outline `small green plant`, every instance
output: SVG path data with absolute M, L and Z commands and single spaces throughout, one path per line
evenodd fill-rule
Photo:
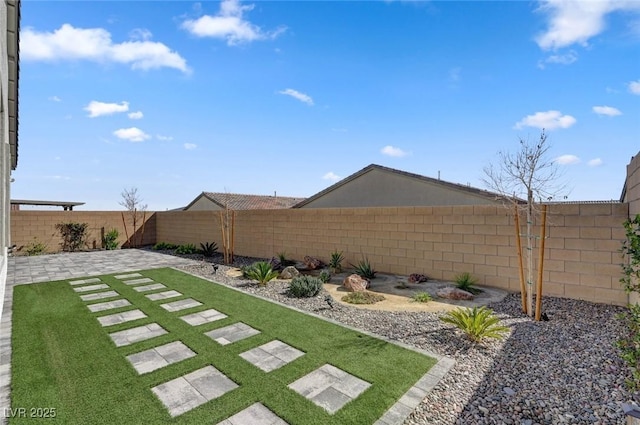
M 118 243 L 117 239 L 119 235 L 119 233 L 117 229 L 111 229 L 104 235 L 103 240 L 103 245 L 106 250 L 114 250 L 118 248 Z
M 416 302 L 425 303 L 432 301 L 432 298 L 430 294 L 426 292 L 419 292 L 415 294 L 414 294 L 412 298 L 412 301 Z
M 243 270 L 243 275 L 250 279 L 255 280 L 261 285 L 266 285 L 270 281 L 274 279 L 278 276 L 278 271 L 273 270 L 269 262 L 264 261 L 260 261 L 253 264 L 249 267 Z
M 218 247 L 216 243 L 217 242 L 208 242 L 204 243 L 200 243 L 200 248 L 201 246 L 200 253 L 201 253 L 206 257 L 212 257 L 217 251 Z
M 25 249 L 27 256 L 34 256 L 41 255 L 45 253 L 46 253 L 48 247 L 45 243 L 38 241 L 36 237 L 34 237 L 33 241 L 28 244 Z
M 319 274 L 318 278 L 324 283 L 328 283 L 331 279 L 331 273 L 327 270 L 323 269 Z
M 457 287 L 460 289 L 476 295 L 482 291 L 474 286 L 477 282 L 477 279 L 468 272 L 463 272 L 462 274 L 456 275 L 454 279 Z
M 311 276 L 304 275 L 293 278 L 289 287 L 289 293 L 293 296 L 299 298 L 306 298 L 315 296 L 319 293 L 323 286 L 323 281 L 318 278 Z
M 377 272 L 374 270 L 369 261 L 365 256 L 363 259 L 359 261 L 357 265 L 350 264 L 355 269 L 355 273 L 362 277 L 366 279 L 371 279 L 375 278 Z
M 276 254 L 278 260 L 283 268 L 289 266 L 295 265 L 295 261 L 292 260 L 287 257 L 287 252 L 283 251 Z
M 162 242 L 158 242 L 151 248 L 154 250 L 174 250 L 178 248 L 178 245 L 170 243 Z
M 459 308 L 448 312 L 440 318 L 443 322 L 452 324 L 465 333 L 470 339 L 476 343 L 488 338 L 502 339 L 504 335 L 510 328 L 498 324 L 501 319 L 494 315 L 493 311 L 485 306 L 480 307 L 466 308 Z
M 341 251 L 334 250 L 330 255 L 330 259 L 328 265 L 333 272 L 334 273 L 340 273 L 342 270 L 342 266 L 341 264 L 344 259 L 343 252 Z
M 62 237 L 63 241 L 61 242 L 62 250 L 69 252 L 74 252 L 79 250 L 86 244 L 88 224 L 86 223 L 69 222 L 65 223 L 59 223 L 55 225 L 56 228 Z
M 175 251 L 176 254 L 183 255 L 189 255 L 197 253 L 197 249 L 195 245 L 193 244 L 185 244 L 178 246 Z
M 342 297 L 342 301 L 353 304 L 373 304 L 385 300 L 384 296 L 367 291 L 360 291 L 358 292 L 352 292 Z

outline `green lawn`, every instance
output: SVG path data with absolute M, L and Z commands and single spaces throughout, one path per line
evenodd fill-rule
M 258 400 L 290 424 L 372 424 L 435 364 L 434 359 L 380 340 L 171 269 L 157 269 L 139 272 L 204 304 L 200 307 L 173 313 L 165 311 L 159 305 L 179 298 L 154 303 L 110 275 L 100 278 L 149 317 L 134 322 L 103 328 L 94 317 L 131 309 L 130 307 L 92 314 L 67 281 L 17 286 L 14 290 L 12 346 L 12 408 L 27 408 L 27 418 L 12 417 L 9 423 L 38 423 L 38 419 L 29 416 L 29 408 L 55 408 L 56 418 L 39 420 L 43 423 L 82 424 L 215 424 Z M 211 364 L 238 384 L 239 388 L 175 418 L 171 417 L 149 388 Z M 287 385 L 327 362 L 373 384 L 362 395 L 332 415 L 289 389 Z M 197 356 L 139 376 L 124 356 L 177 340 L 181 341 L 196 352 Z M 238 354 L 277 338 L 307 354 L 279 369 L 266 373 L 240 358 Z M 114 345 L 107 333 L 155 322 L 168 331 L 166 335 L 120 348 Z M 204 332 L 238 322 L 239 320 L 259 330 L 261 334 L 222 347 L 206 336 Z M 213 307 L 230 317 L 194 328 L 181 320 L 178 316 Z

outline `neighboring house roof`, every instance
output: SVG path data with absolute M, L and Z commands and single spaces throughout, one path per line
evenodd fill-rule
M 407 177 L 417 180 L 439 185 L 439 186 L 457 191 L 462 191 L 495 202 L 505 198 L 499 194 L 480 189 L 466 185 L 459 184 L 408 172 L 387 167 L 375 164 L 370 165 L 345 178 L 331 186 L 304 200 L 293 206 L 293 208 L 300 208 L 324 196 L 362 176 L 374 170 L 379 170 L 385 172 Z
M 66 210 L 73 210 L 73 207 L 83 205 L 86 203 L 82 202 L 55 201 L 30 200 L 23 200 L 11 199 L 10 202 L 11 205 L 19 205 L 42 206 L 59 206 Z
M 15 0 L 7 0 L 6 4 L 7 6 L 7 52 L 9 72 L 8 73 L 8 81 L 9 85 L 8 94 L 9 136 L 10 151 L 11 159 L 11 169 L 15 170 L 17 166 L 18 154 L 18 94 L 19 72 L 19 44 L 20 22 L 20 2 Z
M 300 202 L 305 199 L 298 197 L 286 197 L 274 195 L 262 195 L 240 194 L 227 193 L 207 192 L 203 192 L 198 197 L 183 209 L 187 210 L 195 203 L 203 197 L 218 205 L 221 208 L 227 208 L 231 210 L 249 210 L 272 209 L 287 209 Z

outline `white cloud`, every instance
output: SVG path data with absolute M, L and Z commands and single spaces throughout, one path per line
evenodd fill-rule
M 561 111 L 552 110 L 544 112 L 536 112 L 535 114 L 527 116 L 514 125 L 514 129 L 520 129 L 524 127 L 533 127 L 543 129 L 568 128 L 576 123 L 576 119 L 569 115 L 562 115 Z
M 575 51 L 571 50 L 570 52 L 563 54 L 556 54 L 549 56 L 543 60 L 538 62 L 538 67 L 541 69 L 545 69 L 545 64 L 553 64 L 570 65 L 578 60 L 578 56 Z
M 272 31 L 266 31 L 254 24 L 244 19 L 244 13 L 252 10 L 255 5 L 241 5 L 238 0 L 223 0 L 220 4 L 220 11 L 215 15 L 206 15 L 202 16 L 197 19 L 191 19 L 187 20 L 182 23 L 182 28 L 199 37 L 209 37 L 227 40 L 226 41 L 229 46 L 260 40 L 273 39 L 286 31 L 286 27 L 280 27 Z
M 56 96 L 52 96 L 47 99 L 54 102 L 60 102 L 63 100 L 60 97 Z
M 185 143 L 184 146 L 185 149 L 189 150 L 193 150 L 197 148 L 197 145 L 192 143 Z
M 286 89 L 284 90 L 278 92 L 278 93 L 290 96 L 302 102 L 312 106 L 314 103 L 312 98 L 306 94 L 305 94 L 293 89 Z
M 622 115 L 622 112 L 616 108 L 608 106 L 594 106 L 592 109 L 594 113 L 599 114 L 597 115 L 615 116 Z
M 322 177 L 324 180 L 337 181 L 341 179 L 342 178 L 331 171 L 327 173 Z
M 129 35 L 130 39 L 135 40 L 140 40 L 144 41 L 149 40 L 152 38 L 152 34 L 149 30 L 141 28 L 137 28 L 133 30 L 129 33 Z
M 60 28 L 52 32 L 40 32 L 28 27 L 22 30 L 20 36 L 20 59 L 26 61 L 88 60 L 98 62 L 110 62 L 130 64 L 131 68 L 145 70 L 165 67 L 177 69 L 186 73 L 190 72 L 185 59 L 164 44 L 146 39 L 140 40 L 133 39 L 120 43 L 114 43 L 109 32 L 101 28 L 76 28 L 69 24 L 63 24 Z
M 129 105 L 127 101 L 123 101 L 119 104 L 115 103 L 107 103 L 96 101 L 92 101 L 83 109 L 89 112 L 89 117 L 93 118 L 101 116 L 110 115 L 117 113 L 124 112 L 128 111 Z
M 636 95 L 640 95 L 640 80 L 635 81 L 629 82 L 628 87 L 628 88 L 631 93 Z
M 561 165 L 569 165 L 581 163 L 579 157 L 569 154 L 565 154 L 567 155 L 562 155 L 556 158 L 555 162 Z
M 449 81 L 453 83 L 459 82 L 461 78 L 461 74 L 462 68 L 460 67 L 455 67 L 449 70 Z
M 173 138 L 172 136 L 156 135 L 156 138 L 161 141 L 169 141 L 173 140 Z
M 151 138 L 151 136 L 147 134 L 143 131 L 135 127 L 129 128 L 116 130 L 113 134 L 117 137 L 121 139 L 128 140 L 132 142 L 142 142 L 146 140 Z
M 142 111 L 135 111 L 137 112 L 132 112 L 128 114 L 128 117 L 135 120 L 142 119 L 144 115 L 143 115 Z
M 635 0 L 600 0 L 596 1 L 576 0 L 543 0 L 539 10 L 549 16 L 548 29 L 537 37 L 536 41 L 540 48 L 547 50 L 565 47 L 575 44 L 587 45 L 588 40 L 605 30 L 605 16 L 615 11 L 629 11 L 640 10 L 640 3 Z
M 409 154 L 410 153 L 406 152 L 399 148 L 391 146 L 392 145 L 387 145 L 381 149 L 381 153 L 392 157 L 403 157 Z
M 596 159 L 592 159 L 587 162 L 587 165 L 593 167 L 602 165 L 603 163 L 602 159 L 598 158 L 594 158 Z

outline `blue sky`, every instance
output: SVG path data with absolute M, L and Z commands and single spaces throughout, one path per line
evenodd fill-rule
M 640 150 L 640 2 L 611 0 L 456 2 L 356 1 L 282 1 L 224 2 L 152 1 L 43 2 L 22 1 L 20 89 L 19 161 L 11 198 L 86 202 L 85 210 L 118 210 L 122 189 L 135 187 L 150 210 L 164 210 L 186 205 L 203 191 L 308 197 L 372 163 L 482 188 L 483 168 L 498 161 L 498 151 L 517 152 L 520 138 L 535 141 L 546 127 L 551 147 L 548 158 L 557 164 L 569 189 L 568 200 L 619 199 L 628 160 Z

